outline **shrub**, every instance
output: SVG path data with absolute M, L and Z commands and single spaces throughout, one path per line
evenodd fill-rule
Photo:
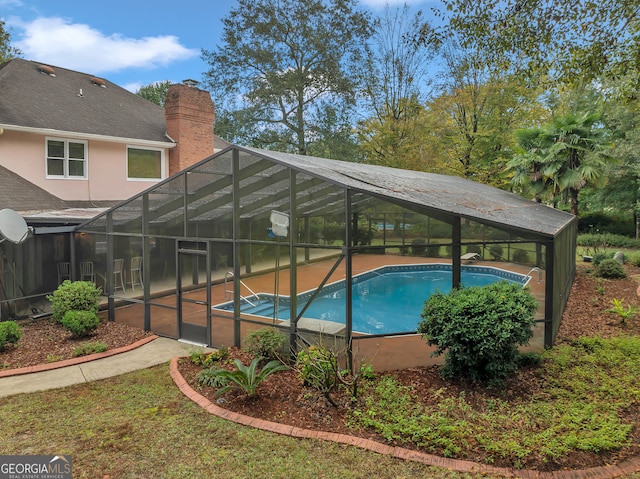
M 338 371 L 338 365 L 336 355 L 329 349 L 323 346 L 311 346 L 298 352 L 296 362 L 296 369 L 305 385 L 312 387 L 324 393 L 327 395 L 336 384 Z
M 205 353 L 204 351 L 195 351 L 191 352 L 189 358 L 193 364 L 207 368 L 220 361 L 227 359 L 229 355 L 229 351 L 228 348 L 222 347 L 217 350 L 209 353 Z
M 537 308 L 537 302 L 531 293 L 517 284 L 502 281 L 485 286 L 456 289 L 445 295 L 439 292 L 431 296 L 425 304 L 418 330 L 427 340 L 429 345 L 437 345 L 434 355 L 445 354 L 445 364 L 442 372 L 446 378 L 463 377 L 493 385 L 499 385 L 517 368 L 519 353 L 516 345 L 525 345 L 533 335 L 534 315 Z
M 206 373 L 201 374 L 200 377 L 223 386 L 215 393 L 217 397 L 232 389 L 239 389 L 249 396 L 254 396 L 260 383 L 274 373 L 288 369 L 288 367 L 279 361 L 275 360 L 268 363 L 260 370 L 258 370 L 259 358 L 254 358 L 249 366 L 245 366 L 239 359 L 234 359 L 236 369 L 232 370 L 220 369 L 210 370 Z
M 47 299 L 51 302 L 52 314 L 55 321 L 60 322 L 64 316 L 69 311 L 87 311 L 92 312 L 97 315 L 99 308 L 99 300 L 101 289 L 91 282 L 85 281 L 73 281 L 65 280 L 56 290 L 52 295 L 48 295 Z
M 577 246 L 590 247 L 596 249 L 600 249 L 609 247 L 626 248 L 640 248 L 640 241 L 630 237 L 618 234 L 606 233 L 601 233 L 597 234 L 579 234 L 577 237 Z
M 72 356 L 75 357 L 83 356 L 91 354 L 103 352 L 107 350 L 108 348 L 107 344 L 102 342 L 95 342 L 93 343 L 87 343 L 80 346 L 73 351 Z
M 612 252 L 598 252 L 594 254 L 592 258 L 592 262 L 594 266 L 598 266 L 601 262 L 607 259 L 613 259 L 614 253 Z
M 597 277 L 612 279 L 617 279 L 626 278 L 626 272 L 623 266 L 614 259 L 605 259 L 599 263 L 596 267 L 593 274 Z
M 412 240 L 411 245 L 411 254 L 415 256 L 420 256 L 424 255 L 425 252 L 427 247 L 426 246 L 426 241 L 421 238 L 417 238 Z
M 513 262 L 521 264 L 528 264 L 529 260 L 529 255 L 527 251 L 525 250 L 520 249 L 516 249 L 513 253 L 512 258 Z
M 244 349 L 249 352 L 254 356 L 261 360 L 271 360 L 283 358 L 284 349 L 286 342 L 286 336 L 278 331 L 276 328 L 263 328 L 249 332 L 244 341 Z
M 489 251 L 490 255 L 496 259 L 503 259 L 503 248 L 502 246 L 498 244 L 494 244 L 489 247 Z
M 74 337 L 81 337 L 86 336 L 97 328 L 99 324 L 99 317 L 92 311 L 77 311 L 71 310 L 66 312 L 60 322 L 64 328 L 71 332 Z
M 440 245 L 437 244 L 427 245 L 426 253 L 428 257 L 436 258 L 440 257 L 440 252 L 439 254 L 440 249 Z
M 640 266 L 640 251 L 636 251 L 632 253 L 631 253 L 628 258 L 629 263 L 636 267 Z
M 17 343 L 21 336 L 22 330 L 20 326 L 14 321 L 4 321 L 0 323 L 0 351 L 5 347 L 7 343 L 13 344 Z

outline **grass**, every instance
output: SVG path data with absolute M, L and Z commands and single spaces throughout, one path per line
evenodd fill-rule
M 0 433 L 2 437 L 2 454 L 72 454 L 74 478 L 119 478 L 161 477 L 165 479 L 190 478 L 314 478 L 430 478 L 455 479 L 485 477 L 477 475 L 458 473 L 395 459 L 347 446 L 313 440 L 298 440 L 237 425 L 210 415 L 182 395 L 170 379 L 166 366 L 160 366 L 109 379 L 61 389 L 8 397 L 0 399 Z
M 517 468 L 525 466 L 527 458 L 541 456 L 550 461 L 576 451 L 597 452 L 617 449 L 630 444 L 629 434 L 636 418 L 630 421 L 624 414 L 626 409 L 640 401 L 640 382 L 637 373 L 640 362 L 640 337 L 619 337 L 614 339 L 583 338 L 568 345 L 560 345 L 546 352 L 538 374 L 546 385 L 538 394 L 519 400 L 504 401 L 499 398 L 485 399 L 484 403 L 472 406 L 462 393 L 456 397 L 448 397 L 440 391 L 418 391 L 399 384 L 393 377 L 385 377 L 377 383 L 363 388 L 364 405 L 354 412 L 352 423 L 377 430 L 388 440 L 418 445 L 444 455 L 457 457 L 466 450 L 484 450 L 489 463 L 498 458 L 509 458 Z M 417 396 L 432 395 L 439 398 L 432 407 L 421 408 Z

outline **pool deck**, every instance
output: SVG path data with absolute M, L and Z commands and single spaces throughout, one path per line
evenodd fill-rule
M 429 357 L 434 348 L 427 346 L 423 338 L 418 334 L 409 336 L 373 337 L 359 336 L 354 341 L 354 355 L 361 360 L 372 364 L 377 370 L 388 370 L 442 363 L 441 358 Z M 274 293 L 277 282 L 279 295 L 290 295 L 290 269 L 285 265 L 276 277 L 276 271 L 254 269 L 254 274 L 243 279 L 242 295 L 247 296 L 251 294 L 246 287 L 257 293 Z M 354 275 L 388 265 L 450 263 L 450 259 L 392 255 L 358 254 L 353 256 L 352 269 Z M 178 337 L 176 297 L 174 293 L 152 300 L 157 305 L 165 303 L 167 307 L 152 306 L 152 332 L 174 338 Z M 298 293 L 316 288 L 336 264 L 337 257 L 297 265 L 296 280 Z M 234 325 L 231 314 L 212 310 L 212 344 L 217 347 L 233 345 Z M 143 328 L 143 305 L 138 302 L 116 309 L 116 321 Z M 183 320 L 195 324 L 206 325 L 206 306 L 190 304 L 182 307 Z M 220 304 L 231 300 L 230 286 L 222 282 L 211 286 L 211 305 Z M 502 262 L 477 260 L 473 266 L 489 266 L 523 274 L 530 273 L 531 267 Z M 528 286 L 537 299 L 544 300 L 545 279 L 543 270 L 542 281 L 538 282 L 538 273 L 533 274 Z M 328 278 L 327 283 L 345 279 L 345 265 L 343 260 Z M 531 345 L 532 349 L 541 349 L 544 335 L 542 326 L 538 325 Z M 193 299 L 206 301 L 206 288 L 197 288 L 187 294 Z M 249 331 L 263 327 L 259 324 L 241 322 L 241 337 L 244 338 Z M 318 333 L 330 335 L 336 332 L 323 329 Z M 537 318 L 543 318 L 543 308 L 539 308 Z M 262 324 L 273 324 L 273 320 L 267 320 Z

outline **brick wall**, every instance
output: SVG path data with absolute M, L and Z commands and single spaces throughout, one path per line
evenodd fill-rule
M 169 176 L 213 154 L 214 150 L 214 122 L 215 116 L 214 107 L 209 93 L 200 89 L 182 84 L 174 84 L 169 88 L 165 105 L 166 127 L 167 133 L 178 145 L 170 151 L 169 166 Z

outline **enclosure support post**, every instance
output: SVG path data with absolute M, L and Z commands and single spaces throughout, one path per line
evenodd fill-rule
M 233 254 L 234 292 L 234 346 L 241 347 L 240 296 L 241 298 L 240 283 L 241 279 L 240 262 L 240 250 L 238 242 L 240 237 L 240 178 L 239 151 L 234 148 L 232 163 L 233 187 L 232 191 L 233 199 L 233 246 L 232 250 Z
M 115 321 L 115 304 L 113 296 L 114 292 L 113 287 L 113 267 L 114 249 L 113 220 L 112 214 L 110 211 L 107 215 L 106 228 L 107 235 L 106 240 L 107 238 L 106 275 L 106 286 L 108 302 L 108 321 Z
M 345 196 L 345 245 L 343 249 L 343 253 L 346 257 L 345 270 L 345 300 L 346 304 L 345 325 L 345 343 L 347 367 L 352 373 L 354 372 L 352 343 L 352 255 L 353 233 L 350 225 L 350 221 L 352 217 L 351 206 L 351 201 L 352 197 L 351 190 L 347 188 Z M 357 217 L 356 219 L 356 228 L 357 226 Z
M 556 303 L 554 296 L 555 281 L 554 268 L 554 241 L 547 243 L 545 249 L 545 265 L 546 269 L 545 278 L 545 309 L 544 348 L 551 348 L 553 345 L 555 334 L 553 316 Z M 561 285 L 557 285 L 557 287 L 561 287 Z
M 452 288 L 457 289 L 460 287 L 461 279 L 461 219 L 459 216 L 454 218 L 452 226 Z
M 290 170 L 289 189 L 290 194 L 289 223 L 289 251 L 290 261 L 289 265 L 290 271 L 290 295 L 290 313 L 289 318 L 295 318 L 297 311 L 297 250 L 294 243 L 294 236 L 297 231 L 297 224 L 296 211 L 297 207 L 296 174 L 295 170 Z M 296 341 L 297 343 L 297 320 L 293 321 L 290 320 L 290 347 L 293 354 L 296 354 L 297 350 Z M 309 253 L 305 252 L 305 255 Z
M 151 308 L 150 304 L 151 262 L 148 214 L 149 208 L 149 197 L 148 193 L 145 193 L 142 198 L 142 231 L 143 235 L 142 248 L 142 253 L 143 257 L 142 268 L 143 295 L 144 299 L 144 331 L 151 331 L 150 316 L 150 312 Z

